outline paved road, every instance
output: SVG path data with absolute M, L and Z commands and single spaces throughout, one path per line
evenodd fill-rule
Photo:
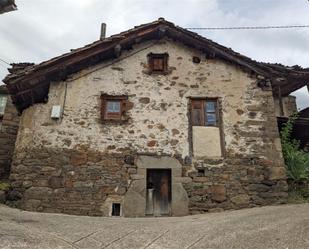
M 60 214 L 47 214 L 22 211 L 4 206 L 0 206 L 0 248 L 32 248 L 49 249 L 72 248 L 89 248 L 93 249 L 100 248 L 146 248 L 150 249 L 165 248 L 191 248 L 213 248 L 217 249 L 224 248 L 242 248 L 247 249 L 251 248 L 266 249 L 274 248 L 291 249 L 298 248 L 309 249 L 309 204 L 301 204 L 299 205 L 290 205 L 274 206 L 200 215 L 170 218 L 113 218 L 72 216 Z

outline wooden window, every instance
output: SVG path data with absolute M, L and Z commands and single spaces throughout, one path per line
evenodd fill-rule
M 217 105 L 218 107 L 217 100 L 215 99 L 192 99 L 191 102 L 191 118 L 192 126 L 218 126 L 218 110 Z
M 124 117 L 126 109 L 127 97 L 127 96 L 120 95 L 122 96 L 101 95 L 101 102 L 102 100 L 101 107 L 101 117 L 103 121 L 124 121 Z
M 150 53 L 149 55 L 148 53 L 148 59 L 149 69 L 150 73 L 166 73 L 168 68 L 168 55 L 167 53 L 159 54 Z

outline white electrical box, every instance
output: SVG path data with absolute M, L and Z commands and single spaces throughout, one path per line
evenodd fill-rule
M 53 107 L 52 105 L 51 118 L 54 119 L 60 119 L 61 115 L 61 106 L 59 105 L 54 105 Z

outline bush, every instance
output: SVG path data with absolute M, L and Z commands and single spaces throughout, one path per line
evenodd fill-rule
M 288 151 L 285 156 L 285 162 L 287 170 L 287 174 L 290 179 L 291 179 L 295 182 L 300 182 L 309 181 L 309 154 L 305 152 L 301 151 Z
M 297 114 L 295 114 L 290 117 L 288 121 L 283 127 L 281 131 L 281 139 L 283 156 L 285 161 L 285 165 L 287 170 L 287 177 L 296 183 L 309 182 L 309 154 L 306 152 L 300 149 L 299 145 L 299 141 L 291 138 L 291 131 L 292 133 L 294 123 L 297 118 Z

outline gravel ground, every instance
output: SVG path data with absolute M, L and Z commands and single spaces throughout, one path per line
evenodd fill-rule
M 224 248 L 257 248 L 268 249 L 273 248 L 292 249 L 296 248 L 309 249 L 309 204 L 301 204 L 297 205 L 290 205 L 272 206 L 215 213 L 182 217 L 150 218 L 113 218 L 74 216 L 59 214 L 52 214 L 28 212 L 0 205 L 0 248 L 24 248 L 39 249 L 76 248 L 89 248 L 93 249 L 100 248 L 147 248 L 151 249 L 158 248 L 213 248 L 217 249 Z

